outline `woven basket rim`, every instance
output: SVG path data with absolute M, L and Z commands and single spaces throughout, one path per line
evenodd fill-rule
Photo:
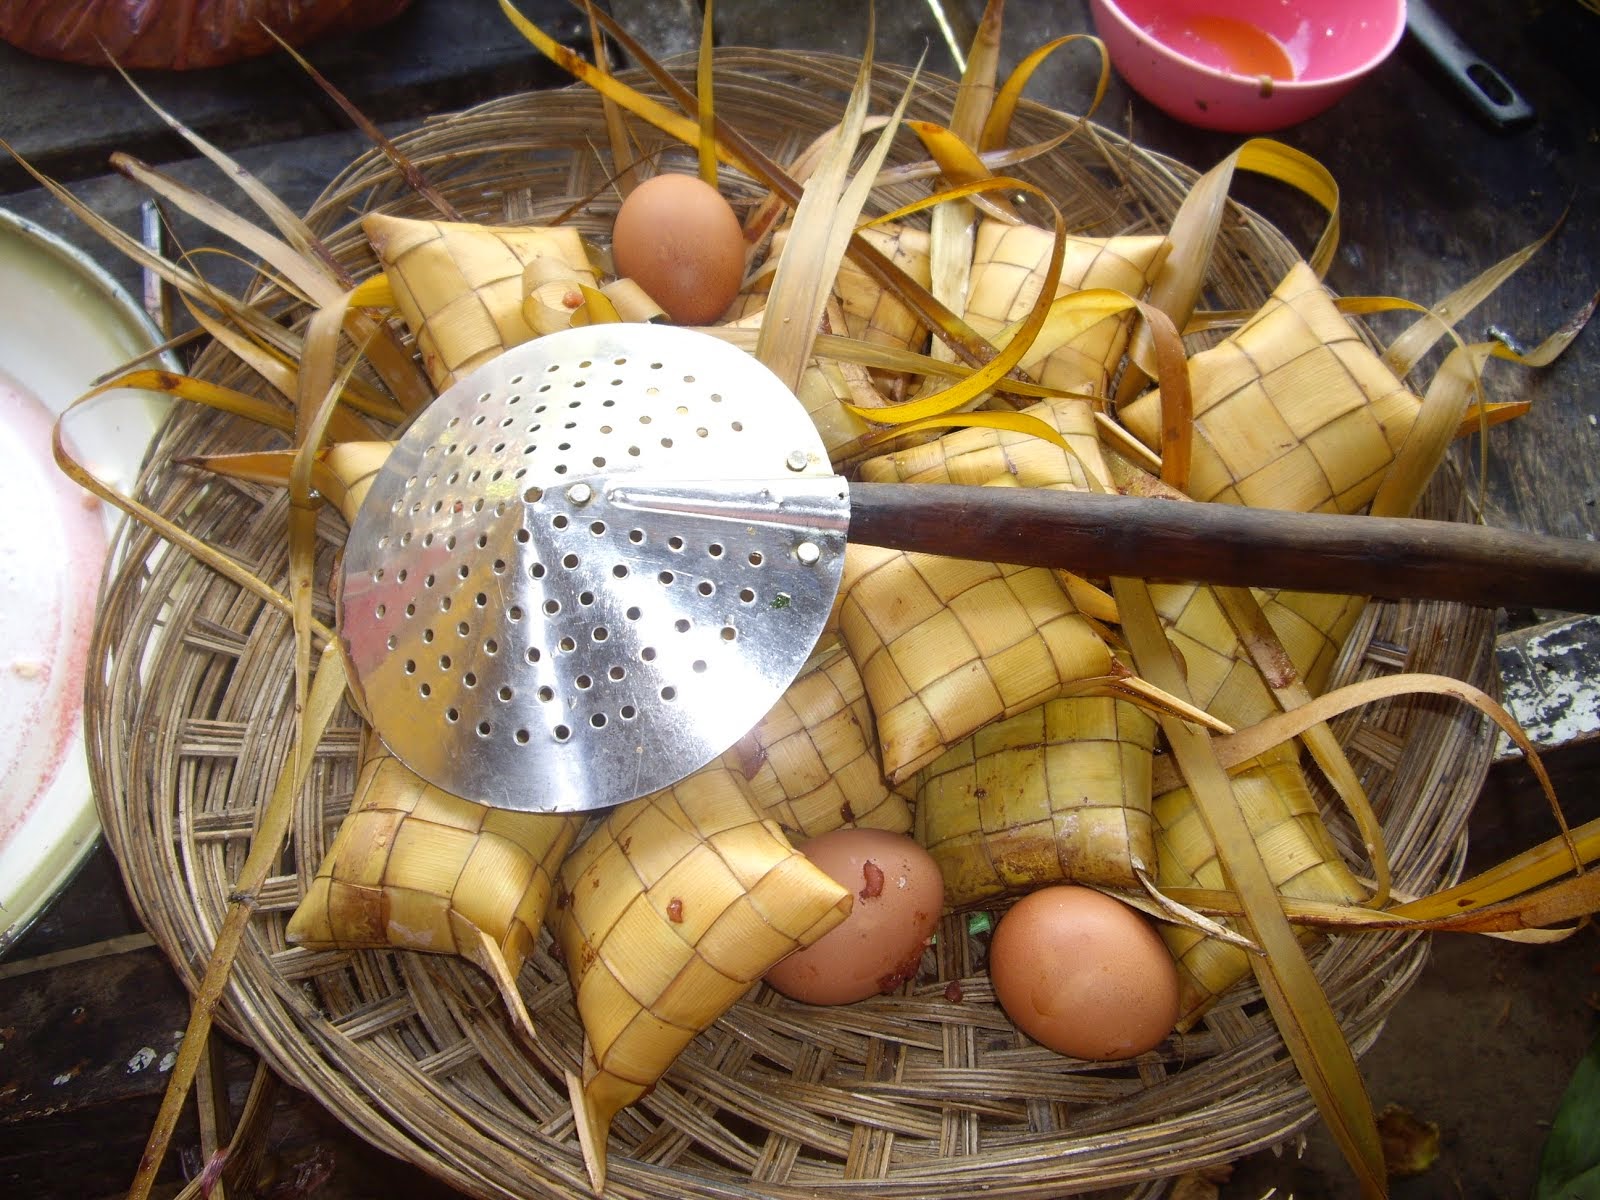
M 1164 1178 L 1285 1141 L 1315 1118 L 1314 1109 L 1253 989 L 1239 988 L 1172 1051 L 1117 1068 L 1068 1063 L 1015 1041 L 998 1058 L 986 1048 L 998 1012 L 948 920 L 941 968 L 963 976 L 965 1020 L 956 1020 L 940 980 L 843 1010 L 808 1010 L 760 988 L 695 1042 L 654 1093 L 617 1121 L 608 1195 L 733 1197 L 993 1195 L 1047 1197 L 1103 1188 L 1156 1195 Z M 281 930 L 351 794 L 359 721 L 346 709 L 322 744 L 282 871 L 270 880 L 225 999 L 222 1024 L 367 1140 L 475 1196 L 589 1195 L 558 1068 L 573 1063 L 579 1033 L 562 969 L 542 947 L 518 980 L 543 1044 L 525 1054 L 496 1010 L 483 978 L 456 961 L 402 953 L 314 954 L 285 946 Z M 262 798 L 289 744 L 288 623 L 132 524 L 117 537 L 92 649 L 86 725 L 101 820 L 141 917 L 194 990 Z M 600 109 L 587 89 L 508 96 L 425 124 L 398 140 L 470 219 L 536 219 L 598 189 L 604 173 L 588 146 Z M 1395 838 L 1398 885 L 1419 892 L 1459 877 L 1465 820 L 1493 745 L 1483 722 L 1430 704 L 1394 701 L 1340 722 Z M 169 418 L 139 487 L 150 504 L 268 571 L 281 570 L 282 499 L 260 488 L 200 479 L 173 462 L 181 455 L 251 448 L 270 440 L 261 430 L 188 407 Z M 1085 191 L 1074 199 L 1091 234 L 1152 227 L 1174 207 L 1196 173 L 1096 126 L 1067 142 L 1054 172 Z M 1371 605 L 1339 667 L 1346 680 L 1393 670 L 1396 651 L 1415 668 L 1488 683 L 1492 630 L 1487 613 L 1433 602 Z M 719 55 L 718 109 L 741 128 L 788 113 L 774 150 L 793 149 L 819 122 L 817 95 L 847 90 L 856 64 L 839 56 L 734 49 Z M 1385 933 L 1332 942 L 1315 960 L 1355 1049 L 1364 1052 L 1426 959 L 1426 939 Z M 375 152 L 352 162 L 311 210 L 309 220 L 358 276 L 373 267 L 351 213 L 422 210 Z M 1244 212 L 1224 230 L 1211 287 L 1221 306 L 1263 298 L 1296 253 L 1261 217 Z M 826 1151 L 810 1145 L 790 1179 L 752 1178 L 772 1166 L 751 1147 L 795 1153 L 787 1124 L 810 1120 L 848 1151 L 828 1176 Z M 782 1078 L 809 1044 L 858 1069 L 855 1085 Z M 984 1134 L 988 1108 L 1066 1127 L 1035 1135 Z M 1015 140 L 1041 138 L 1072 119 L 1025 101 Z M 992 1093 L 971 1060 L 1006 1062 L 993 1079 L 1039 1079 L 1034 1093 Z M 1460 517 L 1460 488 L 1443 475 L 1428 500 L 1432 515 Z M 915 108 L 936 116 L 955 84 L 923 76 Z M 319 579 L 324 585 L 344 527 L 325 517 Z M 215 352 L 195 372 L 239 385 L 242 372 Z M 933 1083 L 913 1087 L 893 1078 L 895 1061 L 921 1069 Z M 812 104 L 802 120 L 781 104 L 804 82 Z M 874 81 L 880 100 L 908 77 L 885 67 Z M 282 298 L 262 286 L 257 302 L 276 307 Z

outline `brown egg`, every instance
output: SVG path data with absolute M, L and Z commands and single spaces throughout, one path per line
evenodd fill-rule
M 1055 885 L 1024 896 L 1002 917 L 991 939 L 989 970 L 996 997 L 1016 1026 L 1038 1042 L 1062 1054 L 1093 1060 L 1125 1059 L 1155 1047 L 1169 1034 L 1178 1016 L 1179 988 L 1176 968 L 1167 947 L 1151 923 L 1130 907 L 1093 889 Z
M 875 829 L 847 828 L 824 834 L 799 847 L 815 865 L 855 893 L 852 913 L 813 945 L 788 956 L 765 975 L 767 982 L 790 998 L 814 1004 L 844 1004 L 893 990 L 915 975 L 924 947 L 937 924 L 943 907 L 943 881 L 937 865 L 925 849 L 908 837 Z
M 618 275 L 634 280 L 677 324 L 708 325 L 720 318 L 736 297 L 743 275 L 745 244 L 739 220 L 725 199 L 713 188 L 695 176 L 670 172 L 652 177 L 629 193 L 618 214 L 613 229 L 613 262 Z

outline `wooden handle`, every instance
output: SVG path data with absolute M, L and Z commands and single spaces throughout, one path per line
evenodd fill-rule
M 1380 596 L 1448 600 L 1486 607 L 1517 606 L 1600 613 L 1600 543 L 1505 531 L 1454 522 L 1297 513 L 1215 504 L 1041 490 L 965 486 L 851 483 L 850 540 L 889 548 L 1006 563 L 1063 568 L 1085 576 L 1126 576 Z

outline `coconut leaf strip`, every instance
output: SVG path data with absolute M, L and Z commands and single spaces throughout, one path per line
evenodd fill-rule
M 299 794 L 314 759 L 312 749 L 321 738 L 347 687 L 342 654 L 336 642 L 325 646 L 296 730 L 293 746 L 278 775 L 237 878 L 230 902 L 195 998 L 181 1044 L 143 1154 L 128 1193 L 129 1200 L 146 1200 L 176 1128 L 185 1099 L 207 1045 L 213 1016 L 232 971 L 233 964 L 257 903 L 257 896 L 279 857 Z
M 580 282 L 578 288 L 585 301 L 578 311 L 573 314 L 573 325 L 612 323 L 620 323 L 622 318 L 611 298 L 599 289 Z
M 260 344 L 215 318 L 184 298 L 185 306 L 197 324 L 280 393 L 291 398 L 297 397 L 299 373 L 289 358 L 272 346 Z M 339 410 L 331 418 L 333 435 L 339 440 L 368 440 L 374 436 L 374 430 L 355 413 L 347 410 Z M 381 419 L 398 419 L 402 415 L 396 410 L 384 408 L 373 414 Z M 357 407 L 356 397 L 352 391 L 350 408 Z
M 1404 377 L 1444 334 L 1470 313 L 1544 246 L 1559 228 L 1560 221 L 1541 237 L 1506 256 L 1448 295 L 1431 308 L 1422 310 L 1426 315 L 1411 325 L 1390 343 L 1383 356 L 1385 363 L 1399 376 Z
M 354 282 L 322 240 L 315 235 L 301 218 L 240 164 L 161 107 L 120 66 L 116 68 L 136 95 L 163 121 L 223 171 L 254 202 L 278 232 L 315 269 L 323 270 L 342 287 Z M 387 328 L 369 347 L 373 366 L 407 413 L 416 411 L 432 398 L 424 375 Z M 302 65 L 329 90 L 358 124 L 371 125 L 301 59 Z M 371 331 L 359 325 L 352 331 L 358 336 L 365 336 Z M 370 130 L 375 139 L 383 136 L 374 129 Z
M 1313 699 L 1252 590 L 1241 587 L 1215 586 L 1211 589 L 1223 613 L 1280 707 L 1286 710 L 1302 706 Z M 1376 908 L 1387 904 L 1393 881 L 1382 825 L 1341 745 L 1325 722 L 1309 726 L 1300 737 L 1355 822 L 1372 867 L 1376 886 L 1370 902 Z
M 699 110 L 698 115 L 697 160 L 699 177 L 710 186 L 716 187 L 718 172 L 714 97 L 713 61 L 714 27 L 713 22 L 714 4 L 709 0 L 703 4 L 701 33 L 696 66 L 696 90 Z
M 626 126 L 622 109 L 611 98 L 601 95 L 602 115 L 611 154 L 613 172 L 611 180 L 620 195 L 625 198 L 639 182 L 634 169 L 637 164 L 633 145 Z M 607 52 L 603 32 L 595 19 L 592 6 L 587 6 L 592 53 L 596 62 L 604 62 Z
M 315 488 L 315 469 L 319 452 L 338 407 L 342 386 L 359 359 L 353 355 L 337 370 L 337 351 L 346 312 L 347 293 L 339 301 L 315 312 L 308 326 L 299 382 L 295 455 L 288 478 L 289 513 L 287 527 L 289 594 L 294 613 L 296 692 L 297 704 L 305 704 L 310 670 L 312 607 L 315 591 L 316 526 L 320 500 Z
M 1583 919 L 1600 910 L 1600 872 L 1588 871 L 1507 899 L 1488 902 L 1480 895 L 1471 898 L 1457 897 L 1450 912 L 1432 903 L 1437 897 L 1381 911 L 1364 906 L 1281 898 L 1286 915 L 1296 925 L 1345 932 L 1404 930 L 1490 934 L 1500 934 L 1539 930 Z M 1221 889 L 1173 888 L 1164 893 L 1170 900 L 1203 913 L 1238 917 L 1242 910 L 1236 894 Z M 1571 933 L 1571 928 L 1553 931 L 1556 937 L 1527 940 L 1554 941 Z M 1596 833 L 1594 853 L 1600 854 L 1600 830 Z M 1425 904 L 1430 915 L 1414 915 Z
M 292 615 L 291 607 L 283 595 L 266 584 L 237 561 L 196 538 L 185 529 L 136 501 L 107 486 L 75 459 L 65 445 L 64 428 L 73 410 L 91 397 L 87 395 L 76 400 L 56 421 L 52 431 L 52 451 L 57 466 L 79 486 L 155 532 L 166 541 L 181 548 L 197 560 L 286 616 Z M 320 641 L 330 641 L 333 635 L 324 625 L 314 622 L 313 629 Z
M 1600 859 L 1600 817 L 1503 861 L 1448 889 L 1394 906 L 1394 912 L 1421 919 L 1445 915 L 1496 902 L 1541 886 L 1572 869 L 1574 856 L 1586 866 Z
M 1565 835 L 1567 824 L 1551 781 L 1536 748 L 1512 716 L 1496 700 L 1471 684 L 1445 676 L 1426 673 L 1405 673 L 1350 683 L 1215 741 L 1210 749 L 1223 769 L 1236 767 L 1301 734 L 1311 727 L 1369 703 L 1405 695 L 1434 694 L 1466 703 L 1493 721 L 1523 753 L 1552 810 L 1556 822 Z M 1156 795 L 1182 784 L 1181 775 L 1167 762 L 1158 762 L 1153 769 L 1152 787 Z M 1574 850 L 1569 859 L 1576 865 L 1580 858 Z
M 1010 124 L 1023 91 L 1038 67 L 1058 49 L 1077 41 L 1093 45 L 1099 57 L 1100 65 L 1095 90 L 1086 112 L 1062 138 L 1071 136 L 1099 106 L 1109 85 L 1111 73 L 1109 59 L 1102 42 L 1096 37 L 1086 34 L 1069 34 L 1046 43 L 1021 60 L 997 93 L 978 143 L 978 149 L 985 151 L 1002 146 L 1008 137 Z
M 1382 1150 L 1372 1109 L 1353 1054 L 1299 942 L 1284 913 L 1266 867 L 1209 737 L 1188 723 L 1164 715 L 1158 718 L 1215 846 L 1224 871 L 1239 896 L 1246 931 L 1266 953 L 1250 960 L 1278 1029 L 1333 1138 L 1348 1161 L 1365 1198 L 1387 1195 Z M 1120 578 L 1112 581 L 1125 632 L 1140 674 L 1152 684 L 1184 700 L 1190 699 L 1183 671 L 1163 631 L 1147 586 L 1139 580 Z
M 991 177 L 993 172 L 974 150 L 951 129 L 928 120 L 910 120 L 905 123 L 925 146 L 947 181 L 953 185 Z M 990 215 L 1009 223 L 1020 224 L 1024 220 L 1012 204 L 1003 197 L 996 198 L 977 193 L 971 199 Z M 961 207 L 964 201 L 952 201 L 950 207 L 935 208 L 934 221 L 938 221 L 939 215 Z M 969 250 L 966 266 L 970 267 L 971 254 Z M 967 223 L 971 220 L 969 203 Z M 937 237 L 936 225 L 932 234 Z M 966 241 L 972 241 L 969 233 Z
M 184 456 L 173 460 L 180 465 L 197 468 L 226 478 L 277 487 L 287 487 L 295 456 L 293 452 L 285 450 Z M 312 467 L 312 485 L 316 492 L 339 507 L 343 507 L 345 486 L 336 473 L 323 461 L 319 460 Z
M 935 430 L 980 427 L 1037 437 L 1049 442 L 1075 458 L 1077 454 L 1071 445 L 1056 429 L 1040 418 L 1027 413 L 1007 411 L 980 411 L 974 412 L 945 414 L 926 418 L 886 430 L 867 439 L 863 446 L 868 449 L 884 442 L 896 440 L 907 435 Z
M 618 80 L 602 67 L 590 63 L 574 51 L 552 38 L 526 17 L 508 0 L 499 0 L 500 9 L 516 30 L 556 65 L 603 96 L 688 146 L 698 146 L 700 138 L 698 122 L 674 112 Z M 736 150 L 718 140 L 717 157 L 748 170 L 753 169 Z M 598 9 L 591 13 L 610 33 L 616 34 Z
M 316 69 L 297 49 L 269 28 L 268 32 L 311 79 L 340 109 L 358 130 L 363 133 L 394 167 L 410 188 L 434 207 L 446 221 L 460 221 L 464 219 L 457 208 L 431 183 L 417 165 L 389 138 L 339 89 Z
M 952 185 L 989 177 L 991 173 L 968 148 L 980 134 L 993 99 L 998 70 L 999 41 L 1003 8 L 1003 0 L 992 0 L 986 6 L 958 86 L 948 129 L 923 121 L 908 122 Z M 975 247 L 974 203 L 983 193 L 972 193 L 973 200 L 952 199 L 935 207 L 931 214 L 929 248 L 930 290 L 936 299 L 955 312 L 965 311 Z M 1014 208 L 1003 197 L 997 202 L 985 199 L 985 206 L 1004 220 L 1021 221 Z M 955 349 L 942 341 L 931 346 L 933 357 L 954 360 Z
M 1481 396 L 1481 367 L 1500 347 L 1495 343 L 1482 343 L 1457 348 L 1448 355 L 1430 383 L 1414 422 L 1368 508 L 1373 516 L 1408 517 L 1420 499 L 1454 437 L 1474 396 Z
M 799 380 L 812 354 L 813 338 L 838 270 L 837 252 L 843 254 L 839 228 L 843 225 L 845 239 L 856 216 L 842 211 L 850 163 L 859 140 L 867 109 L 867 84 L 870 78 L 872 58 L 870 37 L 835 137 L 826 146 L 795 208 L 790 236 L 794 245 L 816 250 L 802 255 L 783 255 L 778 263 L 756 343 L 755 357 L 781 378 L 791 391 L 798 391 Z
M 795 391 L 812 352 L 817 328 L 841 263 L 854 234 L 854 225 L 870 194 L 877 171 L 888 152 L 895 132 L 916 83 L 915 74 L 855 176 L 845 183 L 845 173 L 866 114 L 872 58 L 870 52 L 863 56 L 860 74 L 841 122 L 841 135 L 825 155 L 796 209 L 791 235 L 797 245 L 820 248 L 820 253 L 781 256 L 757 344 L 756 355 Z
M 353 288 L 348 302 L 352 307 L 369 308 L 393 309 L 397 306 L 391 279 L 385 272 L 379 272 L 356 284 Z
M 120 374 L 99 384 L 81 397 L 83 401 L 122 388 L 153 391 L 234 415 L 287 433 L 293 431 L 294 414 L 287 408 L 206 380 L 159 369 L 134 369 Z
M 116 153 L 111 156 L 112 166 L 129 179 L 164 199 L 185 213 L 234 241 L 269 264 L 302 298 L 319 305 L 329 302 L 345 290 L 321 264 L 315 263 L 287 242 L 264 231 L 231 209 L 128 154 Z

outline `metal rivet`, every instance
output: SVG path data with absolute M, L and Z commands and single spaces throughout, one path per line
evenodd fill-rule
M 810 459 L 805 451 L 796 449 L 790 452 L 787 456 L 785 462 L 789 470 L 797 472 L 805 470 L 810 464 Z
M 802 565 L 811 566 L 816 564 L 821 558 L 821 549 L 814 543 L 807 540 L 798 544 L 795 550 L 796 558 Z
M 576 483 L 569 488 L 566 494 L 569 501 L 575 505 L 585 505 L 593 498 L 593 489 L 585 483 Z

